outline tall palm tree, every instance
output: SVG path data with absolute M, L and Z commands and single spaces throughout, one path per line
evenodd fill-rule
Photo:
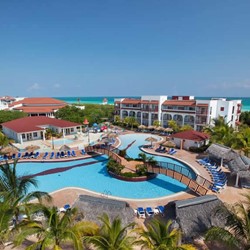
M 117 217 L 111 222 L 107 214 L 103 214 L 103 216 L 99 218 L 103 224 L 99 232 L 96 236 L 84 237 L 85 242 L 90 243 L 91 243 L 99 250 L 132 250 L 134 245 L 135 245 L 135 237 L 129 235 L 128 233 L 128 229 L 134 226 L 136 224 L 132 223 L 129 224 L 124 227 L 122 227 L 121 219 Z
M 137 245 L 141 245 L 141 249 L 162 250 L 193 250 L 196 248 L 195 247 L 189 244 L 180 244 L 181 238 L 181 231 L 178 229 L 170 229 L 172 222 L 170 219 L 167 223 L 155 219 L 151 221 L 150 221 L 146 229 L 140 228 L 138 231 L 141 239 L 137 240 Z
M 245 156 L 247 156 L 248 157 L 250 153 L 250 127 L 241 126 L 239 131 L 236 135 L 234 139 L 234 143 L 233 143 L 232 147 L 236 149 L 239 149 L 244 152 Z
M 246 199 L 245 201 L 241 202 L 235 204 L 230 206 L 230 205 L 219 207 L 218 212 L 222 219 L 224 219 L 226 223 L 226 227 L 224 228 L 217 227 L 213 227 L 209 229 L 206 235 L 206 241 L 218 241 L 224 244 L 227 249 L 250 249 L 250 195 L 243 195 Z
M 66 211 L 63 215 L 59 213 L 56 207 L 47 207 L 43 207 L 38 210 L 43 213 L 45 219 L 42 221 L 29 220 L 21 222 L 18 226 L 19 232 L 15 240 L 15 245 L 21 245 L 26 238 L 31 235 L 37 235 L 37 241 L 31 245 L 27 249 L 31 250 L 39 248 L 40 249 L 46 249 L 46 247 L 51 247 L 56 250 L 61 250 L 64 243 L 72 244 L 75 250 L 83 250 L 83 244 L 82 237 L 85 235 L 92 235 L 96 234 L 98 230 L 98 226 L 94 223 L 81 220 L 83 217 L 75 207 L 71 209 Z
M 8 145 L 9 144 L 9 140 L 4 134 L 0 132 L 0 149 Z
M 16 170 L 17 164 L 17 159 L 12 165 L 7 162 L 1 165 L 0 166 L 0 198 L 4 200 L 8 199 L 15 212 L 14 212 L 17 222 L 19 213 L 20 213 L 20 209 L 24 208 L 29 201 L 33 199 L 38 199 L 39 202 L 41 202 L 43 198 L 50 202 L 51 198 L 48 193 L 39 191 L 29 192 L 29 187 L 33 186 L 37 187 L 37 181 L 33 178 L 28 176 L 24 176 L 18 175 Z

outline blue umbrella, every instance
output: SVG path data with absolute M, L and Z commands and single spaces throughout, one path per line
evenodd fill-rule
M 94 122 L 93 127 L 97 127 L 98 125 L 99 124 L 95 123 Z
M 70 209 L 70 205 L 69 204 L 65 204 L 67 205 L 64 205 L 64 209 L 66 210 Z

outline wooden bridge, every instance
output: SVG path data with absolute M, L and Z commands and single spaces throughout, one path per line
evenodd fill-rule
M 146 163 L 147 168 L 148 172 L 163 174 L 179 181 L 184 184 L 191 190 L 197 194 L 201 196 L 207 194 L 213 184 L 212 182 L 201 176 L 193 173 L 185 168 L 179 165 L 173 164 L 169 164 L 165 162 L 157 162 L 157 165 L 151 165 L 150 163 Z M 85 148 L 86 153 L 87 152 L 95 152 L 107 155 L 112 158 L 120 164 L 122 163 L 122 159 L 119 155 L 112 151 L 108 149 L 94 146 L 89 146 Z

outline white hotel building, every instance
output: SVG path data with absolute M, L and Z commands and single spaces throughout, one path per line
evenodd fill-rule
M 120 116 L 121 120 L 128 116 L 131 117 L 135 117 L 140 124 L 147 126 L 153 125 L 154 121 L 159 121 L 163 127 L 167 127 L 169 119 L 177 122 L 177 124 L 181 126 L 186 125 L 191 125 L 196 130 L 201 131 L 205 125 L 213 125 L 213 119 L 220 117 L 224 117 L 226 123 L 233 127 L 237 125 L 241 111 L 241 100 L 227 100 L 224 98 L 213 98 L 209 100 L 195 100 L 193 96 L 173 96 L 171 100 L 166 96 L 143 96 L 139 99 L 125 98 L 115 99 L 115 114 Z

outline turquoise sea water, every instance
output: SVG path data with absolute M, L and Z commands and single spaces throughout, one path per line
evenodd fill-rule
M 82 103 L 93 104 L 102 104 L 104 98 L 107 98 L 108 102 L 108 104 L 114 104 L 114 99 L 117 98 L 123 98 L 123 96 L 112 96 L 108 97 L 102 96 L 98 96 L 100 97 L 53 97 L 55 98 L 64 101 L 68 103 L 77 103 L 84 104 Z M 224 97 L 227 98 L 229 100 L 241 99 L 242 101 L 242 111 L 250 111 L 250 97 Z M 211 97 L 195 97 L 195 99 L 211 99 Z M 135 96 L 130 96 L 130 98 L 139 98 L 141 97 Z

